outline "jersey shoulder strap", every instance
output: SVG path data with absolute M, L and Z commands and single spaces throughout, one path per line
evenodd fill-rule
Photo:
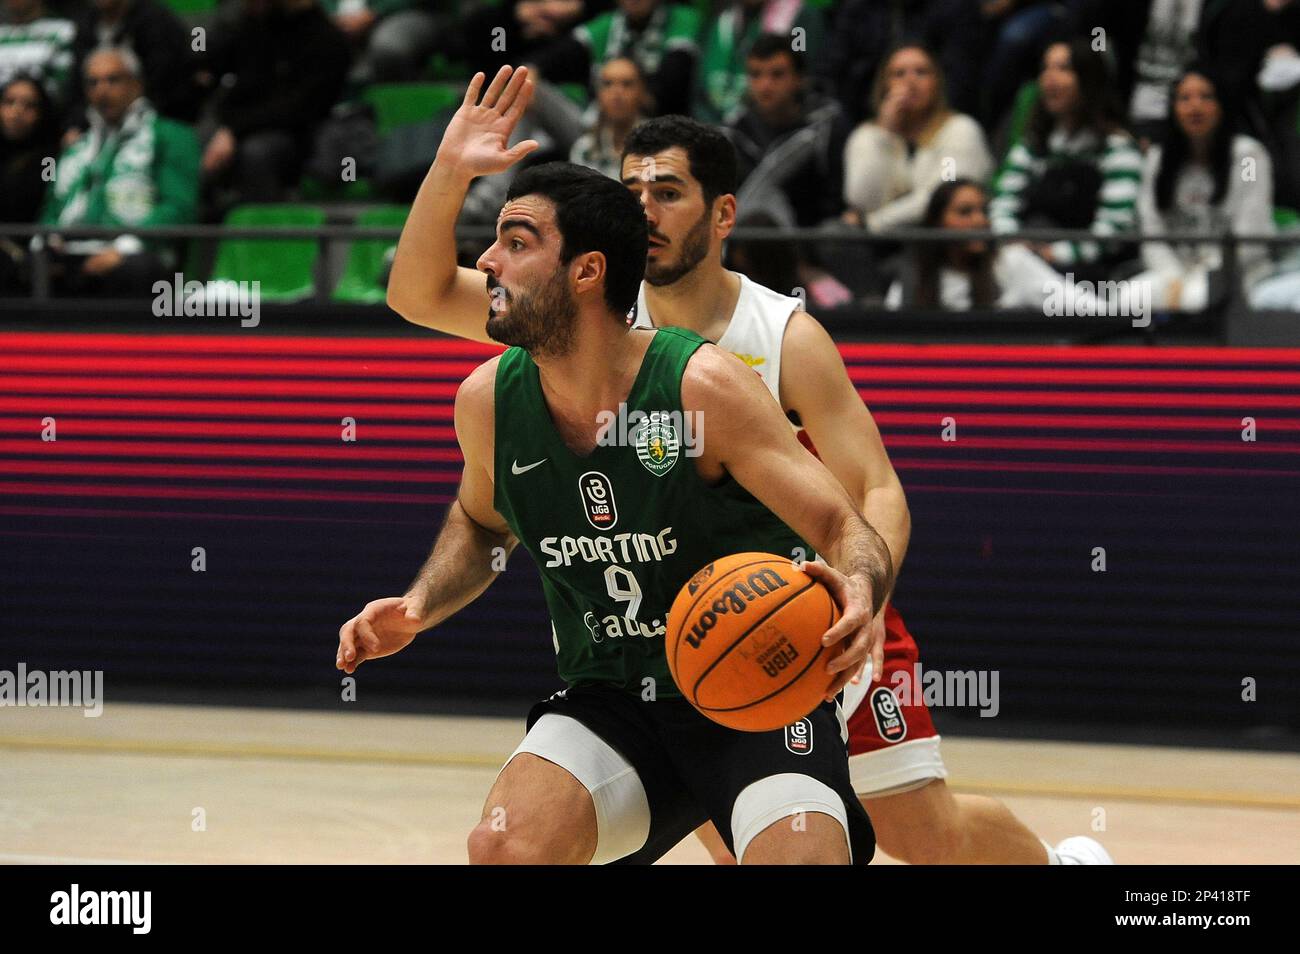
M 718 346 L 733 353 L 758 373 L 774 397 L 780 400 L 780 378 L 782 345 L 786 328 L 793 313 L 803 307 L 800 299 L 781 294 L 740 275 L 741 289 L 731 321 L 718 342 Z
M 494 439 L 493 458 L 496 477 L 493 501 L 497 510 L 509 522 L 513 520 L 513 511 L 505 486 L 505 474 L 522 472 L 540 460 L 549 458 L 553 451 L 551 437 L 555 431 L 542 395 L 538 370 L 532 359 L 523 348 L 513 347 L 506 350 L 498 361 L 494 386 Z
M 674 327 L 665 327 L 656 330 L 654 339 L 643 360 L 648 366 L 643 369 L 642 379 L 645 383 L 644 392 L 638 396 L 643 410 L 681 410 L 681 380 L 688 362 L 697 349 L 708 342 L 692 330 Z

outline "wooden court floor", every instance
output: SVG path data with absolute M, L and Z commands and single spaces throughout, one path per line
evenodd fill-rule
M 465 836 L 479 818 L 482 802 L 497 771 L 522 734 L 522 720 L 280 710 L 113 704 L 98 718 L 85 718 L 78 709 L 0 708 L 0 863 L 465 863 Z M 1036 832 L 1053 843 L 1074 833 L 1101 839 L 1118 863 L 1295 863 L 1300 861 L 1300 755 L 1092 744 L 947 738 L 943 747 L 954 789 L 998 796 Z M 708 863 L 707 853 L 691 839 L 672 850 L 663 863 Z

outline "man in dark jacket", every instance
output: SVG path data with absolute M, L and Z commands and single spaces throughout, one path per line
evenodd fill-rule
M 848 130 L 837 103 L 819 99 L 805 88 L 805 54 L 791 50 L 790 38 L 777 34 L 762 34 L 754 42 L 746 61 L 747 89 L 746 106 L 726 130 L 737 150 L 742 192 L 753 196 L 742 208 L 765 208 L 786 224 L 812 228 L 842 212 L 843 153 Z M 789 205 L 785 215 L 773 208 L 765 194 L 777 189 Z
M 778 34 L 762 34 L 755 40 L 746 60 L 747 88 L 745 109 L 724 130 L 736 147 L 741 184 L 737 197 L 738 208 L 750 211 L 738 216 L 738 224 L 814 227 L 842 212 L 843 157 L 848 128 L 838 103 L 816 97 L 806 86 L 806 53 L 793 51 L 790 37 Z M 802 252 L 796 269 L 800 283 L 818 308 L 834 308 L 850 300 L 850 291 L 821 265 L 822 255 L 815 246 Z M 761 223 L 748 217 L 761 213 Z
M 340 96 L 349 67 L 348 41 L 313 0 L 243 0 L 241 14 L 231 29 L 213 32 L 210 68 L 217 87 L 212 110 L 204 125 L 211 130 L 203 155 L 203 173 L 210 182 L 227 182 L 236 188 L 238 201 L 278 201 L 297 181 L 303 156 L 308 153 L 313 132 Z

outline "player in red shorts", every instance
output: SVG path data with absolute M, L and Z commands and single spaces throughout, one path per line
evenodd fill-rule
M 722 245 L 735 225 L 735 153 L 718 130 L 684 117 L 668 116 L 642 123 L 628 138 L 623 162 L 624 183 L 640 196 L 650 226 L 651 244 L 635 317 L 638 324 L 687 327 L 732 352 L 753 368 L 804 435 L 889 545 L 896 576 L 905 555 L 911 527 L 906 500 L 873 419 L 852 384 L 833 340 L 795 299 L 777 293 L 722 267 Z M 1111 863 L 1104 849 L 1089 837 L 1068 838 L 1054 848 L 1038 838 L 995 798 L 950 792 L 934 726 L 924 705 L 899 704 L 891 677 L 900 670 L 911 674 L 919 652 L 896 609 L 886 604 L 884 658 L 873 667 L 880 675 L 847 686 L 843 702 L 853 785 L 872 819 L 880 849 L 909 863 Z M 455 254 L 434 244 L 435 220 L 459 215 L 459 208 L 417 199 L 399 245 L 391 276 L 409 293 L 390 305 L 411 322 L 484 342 L 488 294 L 476 272 L 445 286 L 429 276 L 428 257 Z M 494 154 L 501 172 L 528 153 L 528 144 L 509 144 L 513 124 L 488 118 L 473 119 L 462 110 L 446 133 L 480 156 Z M 717 833 L 709 825 L 698 832 L 717 862 L 732 860 Z M 780 374 L 785 362 L 798 369 L 798 374 Z
M 737 355 L 758 373 L 799 431 L 802 441 L 828 465 L 889 545 L 898 574 L 907 546 L 911 526 L 905 497 L 872 417 L 854 388 L 832 339 L 795 298 L 781 295 L 721 266 L 721 249 L 735 222 L 734 167 L 727 169 L 728 141 L 713 128 L 683 117 L 664 117 L 642 124 L 629 135 L 624 154 L 624 183 L 641 197 L 651 227 L 651 248 L 635 318 L 637 324 L 686 326 Z M 950 792 L 931 715 L 917 693 L 895 694 L 897 671 L 913 676 L 920 651 L 892 602 L 885 607 L 886 638 L 879 679 L 862 679 L 844 689 L 852 783 L 875 825 L 880 849 L 909 863 L 1107 863 L 1111 860 L 1099 844 L 1086 836 L 1067 839 L 1054 848 L 1038 838 L 997 799 Z M 716 861 L 730 861 L 719 836 L 709 826 L 699 832 Z M 799 372 L 781 375 L 786 361 Z

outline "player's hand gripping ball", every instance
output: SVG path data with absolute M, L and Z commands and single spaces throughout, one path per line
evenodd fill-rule
M 839 608 L 826 586 L 792 565 L 791 559 L 767 553 L 752 552 L 730 555 L 705 566 L 681 589 L 669 612 L 665 648 L 670 671 L 681 692 L 702 714 L 727 727 L 749 731 L 765 731 L 782 727 L 807 716 L 823 700 L 836 677 L 825 669 L 830 654 L 839 654 L 843 646 L 824 647 L 820 640 L 840 616 Z

